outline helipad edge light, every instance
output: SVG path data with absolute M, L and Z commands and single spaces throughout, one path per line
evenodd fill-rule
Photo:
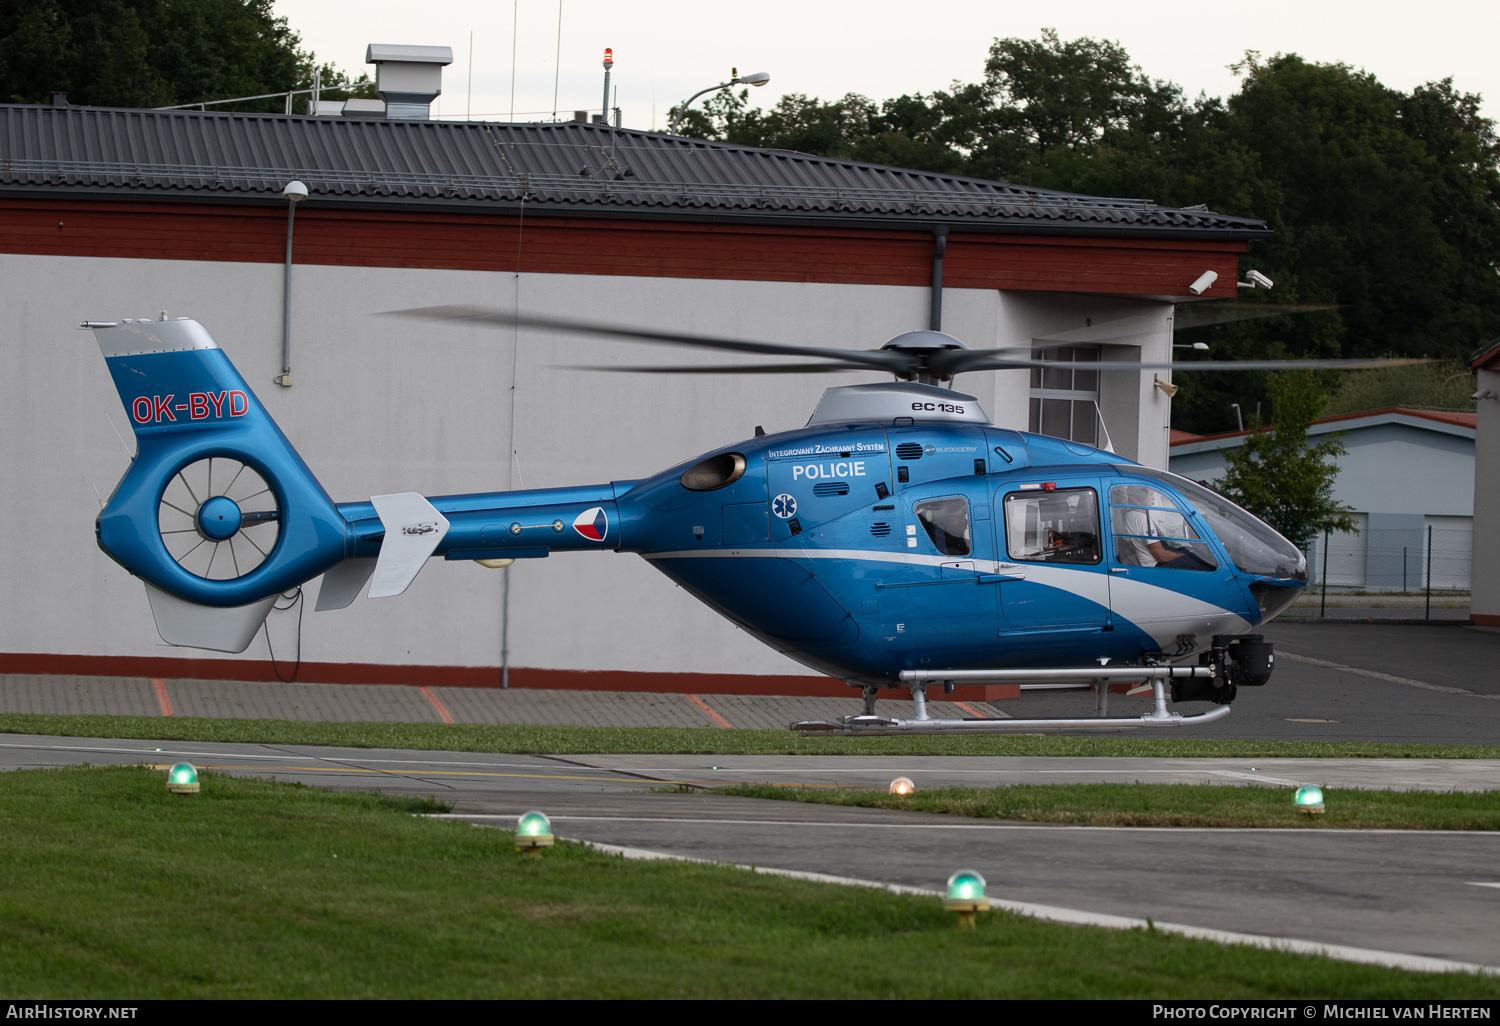
M 893 795 L 907 795 L 911 794 L 916 790 L 913 781 L 905 776 L 901 776 L 892 780 L 889 786 L 889 793 Z
M 546 815 L 539 811 L 533 810 L 525 813 L 518 820 L 516 832 L 516 849 L 532 856 L 540 855 L 541 849 L 554 845 L 554 837 L 551 831 L 550 821 Z
M 1307 785 L 1298 788 L 1294 797 L 1294 803 L 1299 812 L 1309 814 L 1324 814 L 1325 808 L 1322 791 L 1318 786 Z
M 986 880 L 977 870 L 961 869 L 948 878 L 944 902 L 945 908 L 958 914 L 960 929 L 974 929 L 977 912 L 989 911 L 990 905 L 986 892 Z
M 192 764 L 184 762 L 173 765 L 168 771 L 166 789 L 169 793 L 180 794 L 195 794 L 200 792 L 200 785 L 196 769 Z

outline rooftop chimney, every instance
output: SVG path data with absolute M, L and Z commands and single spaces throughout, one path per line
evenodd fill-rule
M 430 104 L 441 92 L 441 68 L 454 62 L 451 47 L 384 44 L 370 44 L 367 49 L 366 61 L 377 66 L 376 91 L 385 104 L 386 116 L 391 119 L 426 120 L 430 117 Z

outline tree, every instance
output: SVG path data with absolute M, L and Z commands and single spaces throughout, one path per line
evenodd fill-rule
M 1356 527 L 1349 510 L 1331 496 L 1338 469 L 1335 460 L 1347 452 L 1336 436 L 1310 446 L 1308 426 L 1324 404 L 1325 396 L 1312 372 L 1296 371 L 1269 375 L 1268 384 L 1275 426 L 1269 429 L 1257 424 L 1241 446 L 1225 453 L 1225 472 L 1218 484 L 1219 491 L 1303 547 L 1322 531 L 1350 531 Z
M 97 106 L 156 107 L 309 88 L 316 57 L 300 48 L 300 37 L 272 12 L 272 0 L 13 0 L 0 6 L 0 103 L 47 103 L 54 91 L 67 93 L 70 102 Z M 372 93 L 367 77 L 355 81 L 328 65 L 322 73 L 331 99 Z M 280 98 L 212 109 L 278 112 L 283 109 Z

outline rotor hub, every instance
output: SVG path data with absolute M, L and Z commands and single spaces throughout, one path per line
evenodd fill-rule
M 205 539 L 215 542 L 223 542 L 233 537 L 241 528 L 243 517 L 242 511 L 237 503 L 226 496 L 221 495 L 207 499 L 199 508 L 195 518 L 198 531 Z

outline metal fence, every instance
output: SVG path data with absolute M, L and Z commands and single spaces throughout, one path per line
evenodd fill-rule
M 1355 532 L 1325 533 L 1308 545 L 1309 587 L 1289 612 L 1294 615 L 1360 619 L 1389 616 L 1436 619 L 1467 618 L 1469 608 L 1472 566 L 1472 529 L 1430 526 L 1395 529 L 1367 529 Z

